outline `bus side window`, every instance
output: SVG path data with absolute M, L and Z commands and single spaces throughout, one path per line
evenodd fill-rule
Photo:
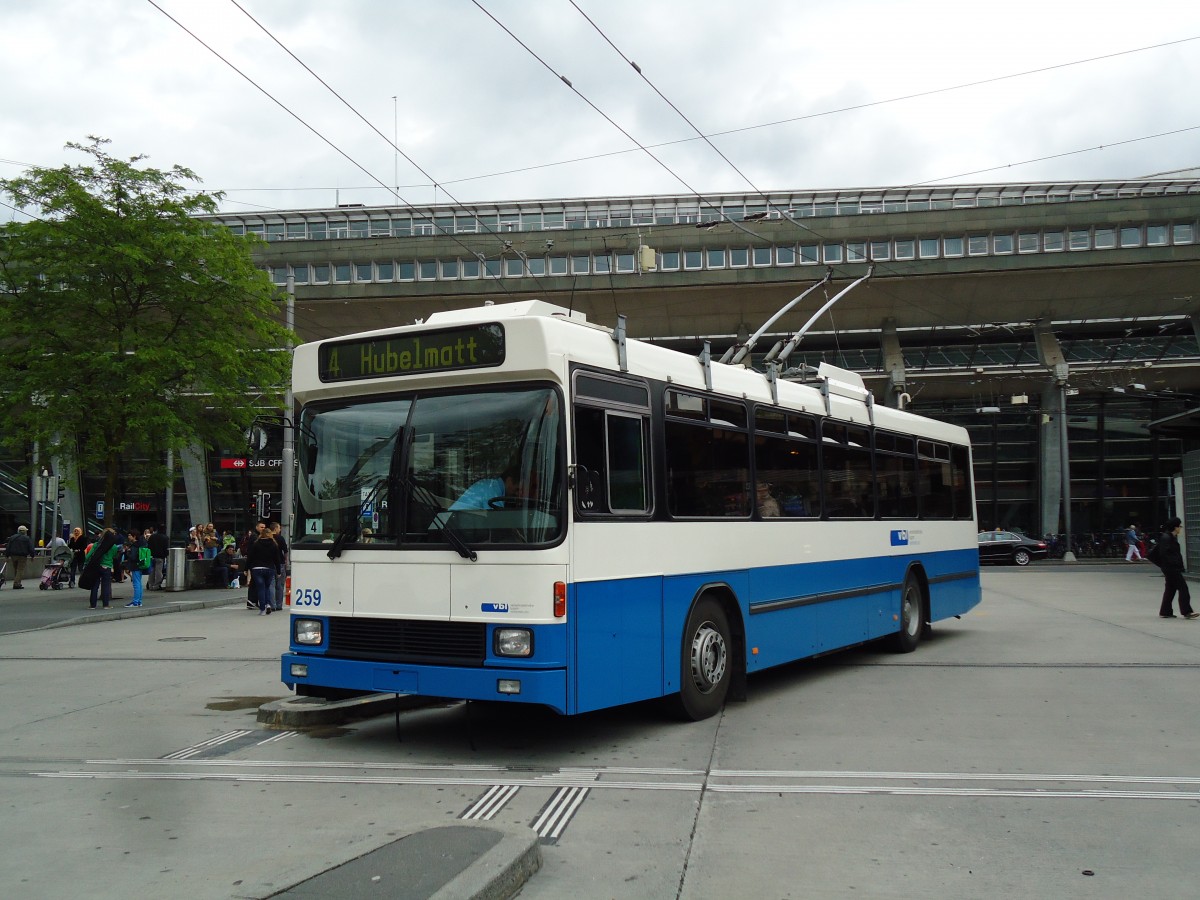
M 971 519 L 974 514 L 974 507 L 971 496 L 972 492 L 972 477 L 969 448 L 963 446 L 951 445 L 951 453 L 953 504 L 953 514 L 955 519 Z
M 603 499 L 602 485 L 604 474 L 604 432 L 603 427 L 604 411 L 600 408 L 576 406 L 574 420 L 575 459 L 578 490 L 575 495 L 579 509 L 585 512 L 607 512 Z
M 954 517 L 954 498 L 949 450 L 946 445 L 920 439 L 918 443 L 918 480 L 920 499 L 920 515 L 922 519 L 950 519 Z
M 609 508 L 615 512 L 645 513 L 649 507 L 645 429 L 641 417 L 608 412 L 606 424 L 606 459 L 608 475 Z
M 780 510 L 779 515 L 786 518 L 807 518 L 820 516 L 820 476 L 817 444 L 810 441 L 760 433 L 755 436 L 755 460 L 758 485 L 769 484 L 771 494 L 778 502 Z
M 577 405 L 575 411 L 575 439 L 577 491 L 577 503 L 581 512 L 593 513 L 643 514 L 649 510 L 650 502 L 646 432 L 643 416 L 621 413 L 590 406 Z

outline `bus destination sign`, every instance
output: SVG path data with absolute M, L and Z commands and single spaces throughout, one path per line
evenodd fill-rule
M 501 365 L 505 357 L 505 337 L 503 327 L 496 323 L 491 323 L 404 335 L 358 340 L 338 341 L 322 344 L 318 350 L 318 374 L 322 383 L 417 374 L 426 374 Z

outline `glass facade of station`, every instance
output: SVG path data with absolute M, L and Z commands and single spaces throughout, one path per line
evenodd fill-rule
M 1173 513 L 1173 477 L 1182 471 L 1183 441 L 1150 435 L 1146 423 L 1184 410 L 1183 401 L 1112 394 L 1093 397 L 1068 397 L 1068 430 L 1072 531 L 1085 554 L 1124 555 L 1121 533 L 1131 523 L 1152 535 Z M 1036 397 L 1031 395 L 1029 404 L 997 406 L 998 412 L 981 413 L 974 405 L 946 404 L 921 409 L 921 413 L 966 427 L 972 437 L 977 507 L 980 530 L 1001 529 L 1033 533 L 1039 517 L 1040 458 L 1043 424 Z

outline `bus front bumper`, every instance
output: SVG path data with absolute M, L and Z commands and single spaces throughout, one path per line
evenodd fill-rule
M 288 652 L 281 656 L 281 681 L 290 688 L 305 685 L 310 693 L 319 695 L 321 687 L 355 691 L 393 693 L 446 698 L 541 704 L 567 715 L 566 669 L 549 669 L 441 666 L 342 659 Z

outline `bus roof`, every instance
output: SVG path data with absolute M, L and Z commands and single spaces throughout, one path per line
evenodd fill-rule
M 538 299 L 438 312 L 413 325 L 360 333 L 305 345 L 296 348 L 296 372 L 316 372 L 316 348 L 323 343 L 373 339 L 478 323 L 503 322 L 511 344 L 525 351 L 508 354 L 501 366 L 433 375 L 411 375 L 330 385 L 329 395 L 346 397 L 366 391 L 397 390 L 399 382 L 415 384 L 437 376 L 438 380 L 510 380 L 535 371 L 540 376 L 559 369 L 548 360 L 552 354 L 574 363 L 615 372 L 620 370 L 615 330 L 587 322 L 586 315 Z M 965 445 L 969 440 L 964 428 L 876 404 L 859 374 L 822 363 L 813 380 L 802 382 L 781 379 L 777 383 L 779 405 L 790 409 L 864 425 L 871 425 Z M 625 343 L 628 375 L 666 382 L 679 389 L 705 394 L 708 390 L 704 364 L 692 355 L 630 338 Z M 744 367 L 712 361 L 708 369 L 713 393 L 773 406 L 772 387 L 766 375 Z M 297 386 L 297 395 L 312 393 Z M 293 380 L 310 383 L 305 375 Z

